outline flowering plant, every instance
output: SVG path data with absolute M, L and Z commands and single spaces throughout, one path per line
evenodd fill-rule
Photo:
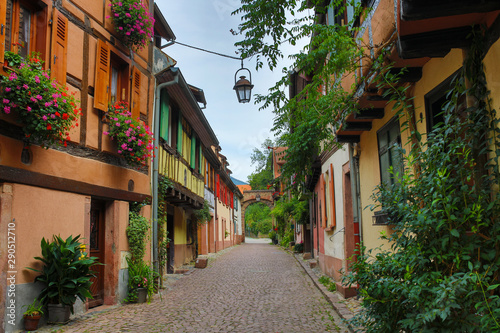
M 131 113 L 128 109 L 128 102 L 119 101 L 109 107 L 108 115 L 109 123 L 109 132 L 103 132 L 108 135 L 113 139 L 117 141 L 118 147 L 118 153 L 124 157 L 129 164 L 138 166 L 145 165 L 148 158 L 152 156 L 153 142 L 153 138 L 148 126 L 138 119 L 133 119 Z
M 20 121 L 23 125 L 23 131 L 28 140 L 35 143 L 45 144 L 62 143 L 66 146 L 66 141 L 70 140 L 69 129 L 79 125 L 76 120 L 81 110 L 77 108 L 76 101 L 73 95 L 67 92 L 68 88 L 58 84 L 55 80 L 51 80 L 49 75 L 42 67 L 43 63 L 37 54 L 33 53 L 29 58 L 25 59 L 18 55 L 7 51 L 4 56 L 12 68 L 8 76 L 0 76 L 0 110 L 6 114 L 16 111 Z
M 146 277 L 142 277 L 142 279 L 138 282 L 137 286 L 139 287 L 137 288 L 147 288 L 148 286 L 148 281 Z
M 144 4 L 137 0 L 111 0 L 110 6 L 113 14 L 112 17 L 117 31 L 123 40 L 125 45 L 129 47 L 135 46 L 137 49 L 141 49 L 149 44 L 154 34 L 153 26 L 155 21 L 153 15 L 148 10 Z

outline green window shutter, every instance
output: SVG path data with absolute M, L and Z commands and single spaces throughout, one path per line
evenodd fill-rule
M 194 134 L 193 133 L 191 140 L 191 157 L 190 164 L 191 168 L 195 169 L 196 167 L 196 138 Z
M 169 134 L 169 99 L 168 94 L 165 89 L 161 91 L 160 100 L 160 137 L 164 139 L 168 144 L 169 142 L 168 138 Z
M 178 152 L 182 155 L 183 139 L 183 134 L 182 121 L 182 117 L 183 116 L 179 115 L 178 123 L 177 142 L 177 148 Z

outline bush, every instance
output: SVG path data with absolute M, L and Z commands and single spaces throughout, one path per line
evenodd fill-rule
M 60 237 L 54 235 L 52 243 L 42 237 L 41 245 L 42 257 L 35 257 L 35 259 L 42 261 L 44 265 L 41 270 L 28 268 L 41 274 L 34 279 L 41 282 L 45 285 L 38 298 L 44 305 L 49 304 L 56 304 L 69 305 L 73 314 L 73 306 L 78 296 L 84 303 L 87 298 L 92 298 L 90 291 L 91 282 L 90 278 L 95 277 L 94 272 L 90 270 L 91 266 L 97 264 L 97 257 L 87 257 L 85 245 L 78 242 L 80 235 L 74 238 L 70 236 L 65 240 Z
M 67 92 L 68 88 L 62 86 L 50 78 L 50 74 L 41 67 L 43 63 L 35 52 L 27 60 L 11 52 L 5 52 L 5 58 L 13 68 L 7 76 L 0 76 L 1 100 L 0 110 L 7 114 L 16 111 L 20 122 L 24 125 L 22 129 L 28 141 L 39 144 L 62 144 L 66 145 L 66 141 L 70 140 L 69 133 L 70 129 L 78 125 L 76 120 L 81 111 L 77 107 L 73 94 Z

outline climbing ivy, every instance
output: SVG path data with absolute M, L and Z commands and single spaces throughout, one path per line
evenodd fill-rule
M 425 142 L 416 141 L 405 160 L 407 169 L 394 185 L 381 184 L 373 196 L 376 203 L 372 208 L 383 209 L 387 214 L 394 233 L 381 237 L 389 241 L 391 250 L 363 248 L 344 282 L 359 285 L 359 292 L 363 299 L 364 310 L 352 322 L 367 332 L 444 332 L 500 332 L 500 198 L 498 191 L 499 122 L 495 111 L 491 107 L 482 60 L 485 48 L 483 35 L 475 32 L 473 43 L 464 62 L 464 69 L 456 78 L 442 111 L 444 122 L 431 132 Z M 386 95 L 408 109 L 412 102 L 398 90 L 389 88 L 387 77 L 384 84 L 390 91 Z M 404 117 L 405 113 L 401 108 L 397 114 Z M 413 131 L 413 136 L 420 138 L 420 134 Z
M 135 212 L 130 211 L 129 216 L 129 224 L 126 229 L 126 233 L 128 238 L 129 244 L 129 248 L 131 255 L 132 260 L 136 262 L 144 261 L 143 260 L 145 253 L 147 237 L 150 226 L 150 221 L 146 218 Z

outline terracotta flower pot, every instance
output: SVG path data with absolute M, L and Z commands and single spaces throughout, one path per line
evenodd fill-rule
M 41 315 L 32 315 L 34 316 L 28 315 L 26 315 L 22 318 L 24 318 L 24 326 L 26 331 L 33 331 L 37 330 L 39 321 L 41 319 Z

